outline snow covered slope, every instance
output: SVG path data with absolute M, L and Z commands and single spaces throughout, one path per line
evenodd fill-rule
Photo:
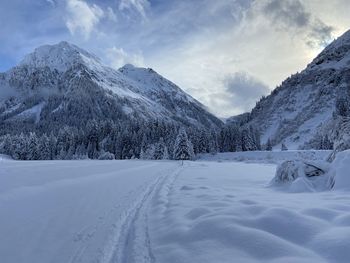
M 32 53 L 26 56 L 19 65 L 4 73 L 0 73 L 0 94 L 7 94 L 7 96 L 0 96 L 0 120 L 10 122 L 19 118 L 41 125 L 48 125 L 52 119 L 65 120 L 66 123 L 74 123 L 74 115 L 80 121 L 86 119 L 110 119 L 115 120 L 132 119 L 146 121 L 154 121 L 159 120 L 167 122 L 174 122 L 203 127 L 218 127 L 223 123 L 206 110 L 204 106 L 184 92 L 180 88 L 151 69 L 137 68 L 131 65 L 127 65 L 119 70 L 115 70 L 106 66 L 95 56 L 66 41 L 55 45 L 46 45 L 38 48 Z M 38 114 L 27 114 L 34 112 Z
M 342 96 L 344 90 L 349 89 L 350 81 L 350 30 L 336 40 L 331 44 L 310 63 L 305 70 L 292 76 L 287 79 L 268 96 L 260 101 L 252 111 L 250 115 L 250 123 L 257 125 L 260 129 L 262 134 L 262 143 L 265 143 L 270 138 L 274 144 L 279 144 L 284 141 L 288 148 L 295 149 L 303 146 L 315 137 L 316 133 L 322 129 L 331 119 L 334 111 L 337 97 Z

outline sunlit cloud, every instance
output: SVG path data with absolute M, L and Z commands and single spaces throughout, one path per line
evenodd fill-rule
M 224 0 L 216 1 L 208 0 L 194 1 L 182 0 L 170 1 L 148 0 L 45 0 L 39 1 L 21 0 L 1 1 L 0 7 L 1 39 L 0 59 L 3 63 L 0 68 L 4 69 L 18 61 L 29 51 L 42 44 L 52 44 L 64 40 L 71 42 L 101 57 L 105 63 L 117 69 L 125 63 L 153 68 L 207 106 L 216 115 L 226 117 L 248 111 L 256 99 L 274 88 L 290 75 L 302 70 L 321 51 L 323 47 L 350 27 L 349 6 L 347 0 Z M 245 93 L 249 88 L 238 81 L 237 72 L 248 72 L 243 82 L 251 88 L 256 87 L 258 92 L 249 96 Z M 248 104 L 242 105 L 243 99 L 249 100 Z M 254 81 L 262 85 L 249 85 Z
M 67 14 L 66 25 L 72 35 L 79 33 L 87 39 L 91 36 L 90 35 L 95 28 L 95 27 L 103 16 L 104 12 L 97 4 L 89 5 L 82 0 L 67 0 L 67 6 L 66 4 Z

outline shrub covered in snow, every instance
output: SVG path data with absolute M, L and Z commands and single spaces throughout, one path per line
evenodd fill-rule
M 289 189 L 294 192 L 308 191 L 323 190 L 328 190 L 333 188 L 334 184 L 334 178 L 333 174 L 329 172 L 330 165 L 326 161 L 322 162 L 312 163 L 301 160 L 290 160 L 284 162 L 277 167 L 276 174 L 272 181 L 271 180 L 271 185 L 278 186 L 284 185 L 289 186 Z
M 101 160 L 111 160 L 115 159 L 115 158 L 114 154 L 113 154 L 109 152 L 102 152 L 99 157 L 98 159 Z

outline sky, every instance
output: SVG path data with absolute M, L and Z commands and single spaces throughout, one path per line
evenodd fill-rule
M 0 72 L 6 71 L 20 61 L 24 55 L 44 44 L 54 44 L 64 40 L 72 43 L 98 56 L 108 65 L 116 69 L 128 63 L 143 67 L 150 67 L 179 86 L 188 93 L 208 107 L 209 111 L 220 117 L 227 117 L 249 111 L 260 97 L 268 94 L 290 75 L 301 71 L 328 44 L 350 28 L 350 6 L 347 0 L 168 0 L 0 0 Z

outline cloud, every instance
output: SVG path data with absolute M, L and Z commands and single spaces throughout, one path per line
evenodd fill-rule
M 68 15 L 66 21 L 66 25 L 72 35 L 79 33 L 84 36 L 85 40 L 89 39 L 91 32 L 95 29 L 96 25 L 100 22 L 100 19 L 104 16 L 104 12 L 98 5 L 94 4 L 90 6 L 82 0 L 67 0 L 66 4 L 66 8 Z
M 263 13 L 267 16 L 271 18 L 272 22 L 277 25 L 282 25 L 285 27 L 306 27 L 310 22 L 311 14 L 307 12 L 302 4 L 299 0 L 273 0 L 266 2 L 262 9 Z
M 178 0 L 174 1 L 148 0 L 44 0 L 37 1 L 26 0 L 0 1 L 0 36 L 2 40 L 0 56 L 1 66 L 4 70 L 20 61 L 26 53 L 30 52 L 36 47 L 43 44 L 53 44 L 65 39 L 101 57 L 104 61 L 116 68 L 126 63 L 151 67 L 174 82 L 201 102 L 209 107 L 211 111 L 219 116 L 229 116 L 240 113 L 246 109 L 242 109 L 241 100 L 235 99 L 233 94 L 228 91 L 226 77 L 235 72 L 247 72 L 273 89 L 291 74 L 303 69 L 334 36 L 339 36 L 348 29 L 350 22 L 348 0 L 224 0 L 217 1 L 209 0 Z M 54 2 L 55 6 L 49 3 Z
M 146 11 L 149 8 L 150 4 L 147 0 L 121 0 L 119 4 L 119 10 L 122 11 L 136 12 L 137 13 L 144 19 L 146 19 L 147 18 Z
M 280 30 L 294 31 L 295 34 L 303 35 L 306 44 L 312 48 L 316 48 L 325 47 L 333 38 L 334 27 L 326 24 L 320 19 L 309 12 L 300 0 L 266 0 L 259 3 L 263 3 L 261 9 L 258 13 L 262 12 L 270 21 L 272 26 Z
M 130 54 L 126 52 L 123 48 L 118 48 L 114 46 L 115 47 L 110 48 L 106 50 L 106 56 L 108 59 L 109 63 L 113 68 L 117 69 L 127 64 L 132 64 L 136 66 L 144 66 L 144 60 L 142 55 L 140 54 L 134 53 L 136 54 Z
M 228 96 L 228 100 L 232 100 L 232 104 L 237 107 L 244 111 L 249 111 L 253 108 L 255 104 L 263 95 L 267 95 L 270 91 L 268 87 L 263 83 L 259 80 L 245 72 L 237 72 L 233 74 L 226 77 L 223 82 L 227 92 Z
M 54 7 L 56 6 L 56 1 L 54 0 L 45 0 L 45 1 Z
M 118 21 L 118 18 L 116 14 L 112 8 L 110 7 L 108 7 L 107 10 L 107 16 L 111 21 L 116 22 Z
M 322 48 L 327 46 L 334 38 L 333 37 L 333 33 L 335 29 L 333 26 L 326 25 L 325 23 L 318 19 L 313 23 L 313 24 L 311 29 L 308 35 L 308 38 L 307 45 L 311 47 L 312 48 L 322 47 Z

